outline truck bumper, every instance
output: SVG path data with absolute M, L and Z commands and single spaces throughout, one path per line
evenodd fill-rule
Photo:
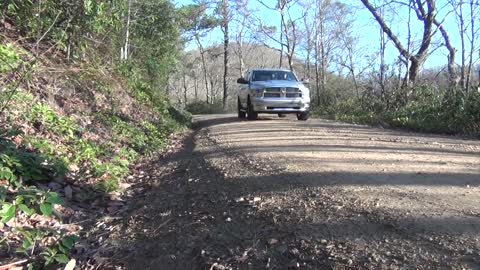
M 296 113 L 305 112 L 309 110 L 310 106 L 310 101 L 302 98 L 260 98 L 256 97 L 258 98 L 253 98 L 252 102 L 253 108 L 255 112 L 264 113 Z

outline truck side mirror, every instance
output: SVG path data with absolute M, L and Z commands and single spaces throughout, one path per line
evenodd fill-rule
M 239 78 L 238 80 L 237 78 L 237 83 L 240 84 L 248 84 L 248 81 L 243 78 Z
M 304 78 L 300 81 L 304 84 L 309 84 L 310 83 L 308 78 Z

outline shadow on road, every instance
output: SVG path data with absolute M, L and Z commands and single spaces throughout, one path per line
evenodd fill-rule
M 476 213 L 454 216 L 413 216 L 403 213 L 393 214 L 383 207 L 373 208 L 349 197 L 338 186 L 353 185 L 438 186 L 479 186 L 480 172 L 425 173 L 407 172 L 354 172 L 340 171 L 318 172 L 293 172 L 279 168 L 263 171 L 269 162 L 260 160 L 252 167 L 244 153 L 273 152 L 272 146 L 224 147 L 221 143 L 208 138 L 207 130 L 221 134 L 212 128 L 223 125 L 226 131 L 243 122 L 233 117 L 206 116 L 197 118 L 194 131 L 185 141 L 184 150 L 165 158 L 144 166 L 147 174 L 149 168 L 161 168 L 162 173 L 150 181 L 142 183 L 145 193 L 137 196 L 126 214 L 114 240 L 115 248 L 110 255 L 129 269 L 225 269 L 229 267 L 244 269 L 273 269 L 300 268 L 304 269 L 367 268 L 403 267 L 452 267 L 477 265 L 480 260 L 477 238 L 480 233 L 480 221 Z M 277 148 L 277 152 L 348 151 L 401 151 L 408 152 L 429 151 L 434 154 L 472 156 L 476 152 L 435 149 L 372 147 L 368 146 L 320 145 L 287 145 Z M 226 161 L 220 169 L 209 161 L 216 158 Z M 240 137 L 249 137 L 249 131 L 246 125 L 244 132 L 238 131 Z M 198 151 L 198 141 L 211 143 Z M 365 160 L 354 160 L 348 162 L 363 164 Z M 398 197 L 407 195 L 391 193 Z M 250 170 L 245 175 L 241 170 Z

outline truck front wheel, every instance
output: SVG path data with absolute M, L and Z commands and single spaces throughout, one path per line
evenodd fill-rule
M 250 98 L 248 98 L 247 107 L 247 116 L 249 120 L 256 120 L 258 116 L 258 113 L 254 111 L 253 106 L 251 103 Z
M 308 112 L 302 112 L 297 114 L 297 119 L 301 121 L 305 121 L 308 120 L 309 117 Z
M 238 118 L 241 119 L 245 119 L 246 117 L 246 111 L 244 110 L 243 109 L 241 105 L 240 99 L 239 98 L 237 104 Z

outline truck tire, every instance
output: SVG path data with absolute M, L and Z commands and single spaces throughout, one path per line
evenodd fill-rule
M 238 118 L 241 119 L 245 119 L 247 114 L 246 111 L 244 111 L 241 105 L 240 99 L 239 98 L 237 104 Z
M 308 112 L 302 112 L 297 114 L 297 119 L 301 121 L 305 121 L 308 120 L 309 117 Z
M 258 113 L 254 111 L 253 107 L 251 103 L 250 98 L 248 98 L 247 105 L 247 116 L 249 120 L 256 120 L 258 117 Z

